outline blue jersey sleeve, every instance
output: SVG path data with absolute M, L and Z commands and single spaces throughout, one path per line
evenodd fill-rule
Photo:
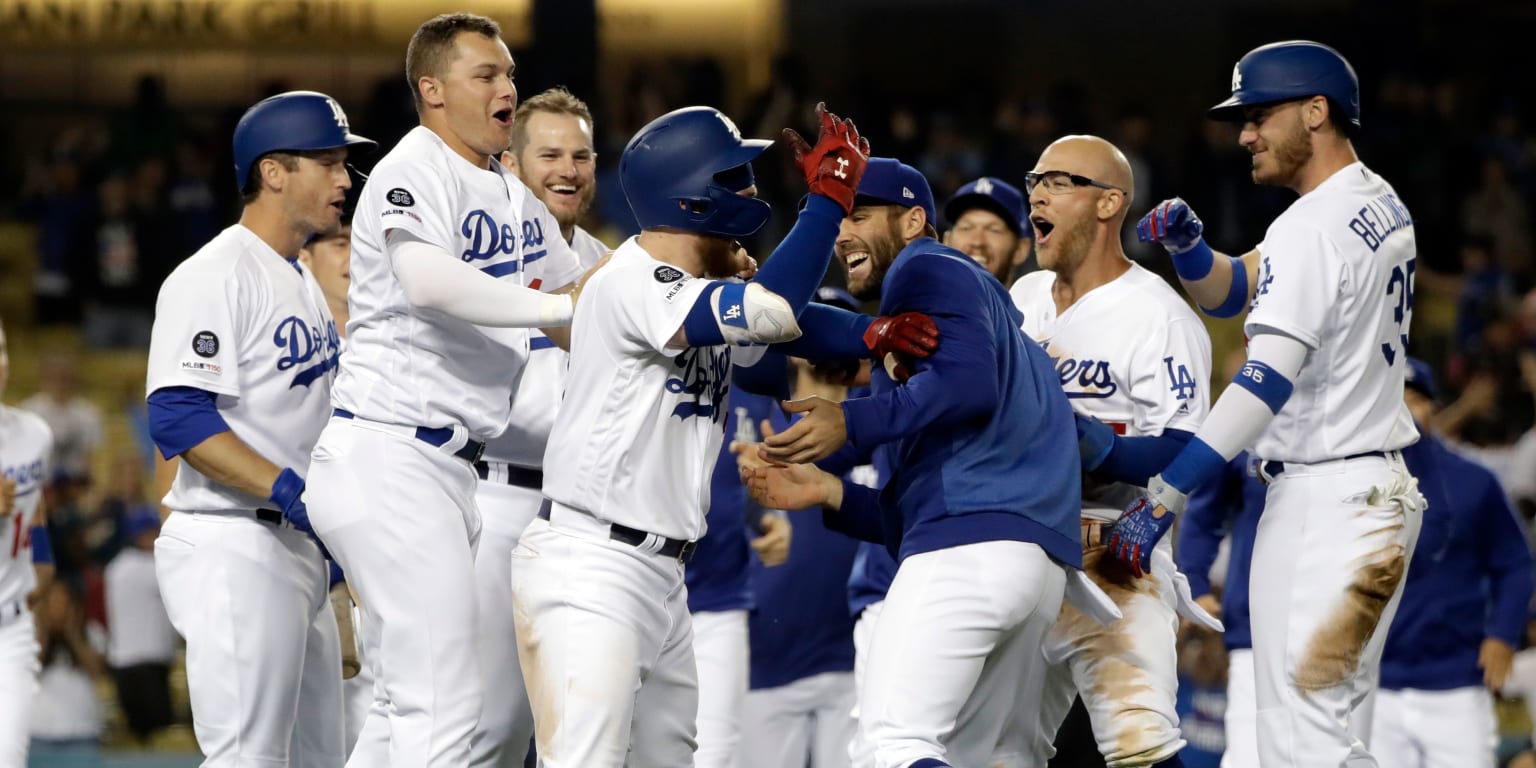
M 1525 630 L 1528 608 L 1533 592 L 1533 558 L 1517 513 L 1512 509 L 1502 487 L 1492 474 L 1488 472 L 1478 506 L 1483 511 L 1484 521 L 1479 527 L 1482 535 L 1490 587 L 1489 599 L 1490 605 L 1485 635 L 1500 639 L 1518 649 Z
M 1200 484 L 1190 496 L 1180 524 L 1175 548 L 1179 570 L 1185 574 L 1195 597 L 1212 593 L 1210 571 L 1216 559 L 1220 543 L 1225 535 L 1228 522 L 1242 509 L 1244 469 L 1247 453 L 1240 453 L 1217 475 Z
M 823 514 L 823 525 L 829 529 L 840 532 L 859 540 L 884 545 L 886 541 L 878 491 L 842 478 L 843 500 L 838 510 L 824 509 Z
M 891 315 L 907 312 L 923 312 L 931 317 L 939 329 L 940 346 L 930 357 L 914 361 L 916 372 L 903 384 L 877 395 L 845 401 L 844 410 L 849 441 L 865 449 L 909 436 L 933 426 L 951 426 L 982 419 L 993 413 L 1001 393 L 997 357 L 997 340 L 986 313 L 989 303 L 976 269 L 947 256 L 936 254 L 916 256 L 904 265 L 900 279 L 891 281 L 882 311 Z

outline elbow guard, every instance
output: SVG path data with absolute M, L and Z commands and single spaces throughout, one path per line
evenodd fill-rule
M 782 297 L 755 283 L 722 283 L 712 290 L 709 300 L 723 342 L 734 344 L 769 344 L 786 342 L 797 338 L 802 334 L 790 303 Z

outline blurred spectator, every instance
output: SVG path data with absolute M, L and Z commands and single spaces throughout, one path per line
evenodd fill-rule
M 68 758 L 71 765 L 92 765 L 103 728 L 103 715 L 95 690 L 96 683 L 104 674 L 105 666 L 99 650 L 105 639 L 99 626 L 87 623 L 79 595 L 67 582 L 55 581 L 44 594 L 36 614 L 42 669 L 31 715 L 31 754 L 35 764 Z
M 76 267 L 74 261 L 81 249 L 82 229 L 94 209 L 93 197 L 83 178 L 84 168 L 77 149 L 59 145 L 51 153 L 45 169 L 40 173 L 31 174 L 22 194 L 21 214 L 37 226 L 38 267 L 33 284 L 36 318 L 39 323 L 47 325 L 78 323 L 80 318 L 79 289 L 74 274 Z
M 158 511 L 145 507 L 124 521 L 125 538 L 130 542 L 105 568 L 105 584 L 109 634 L 107 658 L 117 690 L 118 699 L 132 734 L 142 743 L 147 743 L 154 733 L 172 723 L 169 676 L 178 638 L 162 602 L 156 577 L 153 550 L 160 526 Z
M 178 143 L 175 158 L 175 175 L 167 192 L 169 213 L 176 226 L 177 258 L 189 255 L 204 243 L 212 239 L 222 228 L 218 200 L 213 188 L 213 173 L 210 159 L 199 143 L 185 140 Z
M 87 545 L 93 553 L 96 562 L 109 563 L 121 551 L 134 545 L 135 536 L 130 530 L 130 521 L 145 515 L 157 515 L 158 506 L 151 502 L 144 482 L 149 471 L 135 453 L 123 452 L 114 456 L 109 466 L 103 495 L 85 533 Z
M 112 125 L 112 146 L 109 156 L 114 162 L 122 163 L 122 167 L 132 167 L 149 157 L 168 158 L 173 155 L 178 138 L 180 122 L 179 114 L 168 105 L 162 77 L 147 73 L 138 79 L 134 104 L 117 116 Z
M 72 352 L 60 350 L 46 353 L 41 361 L 41 391 L 21 402 L 21 407 L 38 415 L 47 423 L 54 435 L 53 451 L 50 460 L 55 482 L 65 479 L 82 480 L 90 477 L 96 452 L 103 442 L 103 419 L 100 409 L 78 391 L 77 358 Z
M 1495 154 L 1489 154 L 1483 158 L 1479 167 L 1479 185 L 1465 200 L 1462 207 L 1461 220 L 1463 233 L 1488 239 L 1492 244 L 1495 256 L 1505 268 L 1514 267 L 1516 271 L 1524 271 L 1524 265 L 1516 260 L 1529 257 L 1530 242 L 1528 202 L 1512 182 L 1504 159 Z
M 1482 337 L 1489 324 L 1500 315 L 1502 310 L 1512 299 L 1514 288 L 1509 274 L 1493 259 L 1493 239 L 1483 235 L 1471 235 L 1463 242 L 1460 253 L 1462 268 L 1462 275 L 1457 303 L 1456 330 L 1454 340 L 1459 351 L 1463 353 L 1475 351 L 1482 343 Z

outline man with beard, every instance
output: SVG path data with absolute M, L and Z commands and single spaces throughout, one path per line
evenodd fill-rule
M 767 507 L 794 509 L 822 505 L 825 525 L 885 546 L 900 562 L 874 633 L 859 702 L 860 730 L 872 744 L 881 768 L 987 765 L 1016 700 L 1038 700 L 1045 669 L 1040 648 L 1061 607 L 1069 571 L 1080 567 L 1075 490 L 1078 466 L 1071 412 L 1047 354 L 1018 331 L 1022 319 L 1000 282 L 969 257 L 936 242 L 931 188 L 918 171 L 893 159 L 871 159 L 855 205 L 843 222 L 836 249 L 848 267 L 850 291 L 862 299 L 881 298 L 881 315 L 918 311 L 932 317 L 944 342 L 930 358 L 915 360 L 888 355 L 872 374 L 872 395 L 838 402 L 815 396 L 786 404 L 787 410 L 804 414 L 796 424 L 756 446 L 738 446 L 749 490 Z M 848 482 L 842 472 L 870 455 L 885 486 L 877 491 Z
M 1186 444 L 1209 410 L 1210 342 L 1201 322 L 1168 283 L 1125 257 L 1120 238 L 1134 187 L 1131 166 L 1118 148 L 1097 136 L 1066 136 L 1049 145 L 1025 180 L 1042 270 L 1022 277 L 1010 292 L 1023 317 L 1022 329 L 1048 352 L 1078 419 L 1083 470 L 1090 473 L 1081 494 L 1081 544 L 1085 572 L 1116 601 L 1124 617 L 1104 628 L 1070 605 L 1065 605 L 1044 646 L 1049 669 L 1040 701 L 1021 699 L 1020 733 L 1005 739 L 1003 754 L 1044 755 L 1077 695 L 1081 695 L 1106 764 L 1117 766 L 1177 766 L 1184 741 L 1178 728 L 1176 646 L 1177 612 L 1219 631 L 1220 625 L 1193 604 L 1186 583 L 1173 564 L 1171 539 L 1162 544 L 1154 560 L 1154 577 L 1141 583 L 1105 549 L 1105 532 L 1145 484 Z M 1029 734 L 1039 741 L 1033 745 L 1021 742 Z
M 1209 315 L 1234 316 L 1247 306 L 1248 359 L 1193 438 L 1116 524 L 1110 547 L 1137 575 L 1147 573 L 1155 545 L 1184 506 L 1186 496 L 1246 447 L 1261 459 L 1268 492 L 1254 548 L 1250 592 L 1259 757 L 1265 768 L 1377 765 L 1359 734 L 1369 733 L 1355 711 L 1376 685 L 1386 630 L 1395 615 L 1426 505 L 1399 451 L 1419 438 L 1403 398 L 1416 250 L 1413 217 L 1388 183 L 1359 162 L 1350 139 L 1360 129 L 1359 86 L 1354 71 L 1337 51 L 1314 42 L 1290 41 L 1262 46 L 1246 54 L 1235 67 L 1230 98 L 1209 110 L 1211 119 L 1241 123 L 1240 144 L 1252 154 L 1252 177 L 1257 183 L 1286 187 L 1301 197 L 1270 226 L 1262 243 L 1243 257 L 1217 256 L 1202 238 L 1202 224 L 1183 200 L 1166 200 L 1138 223 L 1138 236 L 1166 247 L 1189 294 Z
M 750 283 L 728 279 L 743 268 L 739 239 L 760 230 L 772 209 L 757 198 L 752 163 L 770 142 L 743 139 L 733 123 L 716 109 L 693 106 L 658 117 L 633 136 L 620 160 L 620 181 L 643 232 L 617 249 L 610 265 L 591 280 L 574 325 L 567 392 L 545 453 L 544 505 L 511 554 L 519 656 L 533 709 L 539 760 L 551 768 L 667 767 L 693 764 L 698 691 L 683 569 L 704 532 L 710 474 L 719 456 L 733 366 L 752 366 L 768 345 L 799 338 L 801 318 L 827 266 L 838 221 L 851 208 L 869 149 L 853 125 L 818 107 L 821 131 L 814 148 L 789 129 L 784 134 L 810 190 L 795 226 Z
M 1030 256 L 1034 235 L 1026 210 L 1024 195 L 1013 185 L 993 177 L 982 177 L 962 186 L 945 205 L 944 213 L 951 226 L 944 236 L 944 244 L 963 252 L 974 259 L 1003 284 L 1008 285 Z
M 506 431 L 487 442 L 484 456 L 473 465 L 479 479 L 474 498 L 484 522 L 474 564 L 479 613 L 479 653 L 485 700 L 471 745 L 470 766 L 521 766 L 533 736 L 534 722 L 518 661 L 512 598 L 511 554 L 524 529 L 535 518 L 542 502 L 543 458 L 565 386 L 568 355 L 542 333 L 530 332 L 528 360 L 516 385 Z M 515 114 L 510 149 L 502 155 L 502 165 L 513 171 L 554 217 L 561 239 L 570 244 L 583 268 L 591 267 L 611 249 L 578 225 L 591 206 L 595 191 L 594 123 L 588 105 L 564 89 L 554 88 L 522 101 Z

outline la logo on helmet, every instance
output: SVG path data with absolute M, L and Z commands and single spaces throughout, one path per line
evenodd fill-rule
M 350 131 L 348 121 L 344 112 L 338 103 L 333 99 L 327 97 L 326 101 L 332 112 L 333 118 L 338 126 L 345 131 Z
M 1233 72 L 1231 90 L 1235 92 L 1241 89 L 1242 83 L 1242 74 L 1239 67 L 1241 65 L 1235 65 Z
M 736 141 L 742 140 L 739 130 L 732 120 L 722 113 L 716 110 L 715 116 L 721 120 Z

